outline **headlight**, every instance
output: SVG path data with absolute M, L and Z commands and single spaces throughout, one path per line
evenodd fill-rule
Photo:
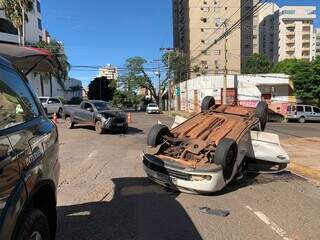
M 193 181 L 203 181 L 205 180 L 210 181 L 212 178 L 212 176 L 208 175 L 191 175 L 190 180 Z

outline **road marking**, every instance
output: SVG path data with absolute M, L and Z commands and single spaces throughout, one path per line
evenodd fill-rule
M 284 240 L 293 240 L 287 236 L 289 235 L 279 226 L 274 222 L 268 218 L 265 214 L 259 211 L 254 211 L 250 206 L 246 206 L 246 208 L 250 210 L 252 212 L 263 222 L 267 225 Z

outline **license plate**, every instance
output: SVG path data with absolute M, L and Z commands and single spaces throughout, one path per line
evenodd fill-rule
M 165 182 L 171 184 L 176 184 L 177 181 L 176 178 L 162 174 L 159 174 L 158 172 L 157 177 L 157 178 L 163 182 Z
M 115 125 L 118 127 L 122 127 L 124 125 L 120 123 L 120 124 Z

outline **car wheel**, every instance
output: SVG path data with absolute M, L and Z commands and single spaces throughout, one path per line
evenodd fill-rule
M 63 111 L 62 108 L 59 108 L 58 115 L 57 113 L 58 117 L 60 117 L 61 119 Z
M 305 123 L 305 117 L 300 117 L 299 119 L 299 123 Z
M 17 235 L 13 238 L 16 240 L 50 240 L 50 231 L 47 218 L 46 217 L 40 210 L 36 209 L 27 209 L 21 220 L 21 224 L 18 228 L 16 234 Z
M 201 106 L 201 111 L 204 112 L 202 111 L 207 111 L 214 106 L 215 106 L 215 101 L 214 97 L 210 96 L 206 96 L 203 100 Z
M 256 116 L 259 120 L 260 121 L 261 131 L 263 131 L 265 130 L 268 119 L 268 106 L 266 102 L 260 101 L 262 102 L 259 102 L 256 108 Z
M 74 127 L 74 123 L 71 118 L 72 117 L 67 117 L 65 121 L 67 122 L 65 124 L 68 129 L 73 129 Z
M 172 135 L 168 127 L 164 125 L 160 124 L 156 124 L 158 125 L 153 126 L 149 132 L 147 139 L 147 142 L 148 146 L 154 147 L 158 146 L 158 145 L 163 143 L 163 137 L 166 136 L 172 136 Z
M 95 130 L 98 134 L 102 134 L 103 132 L 103 126 L 101 121 L 96 121 L 95 126 Z
M 234 166 L 235 162 L 236 163 L 238 148 L 236 141 L 232 139 L 227 138 L 223 138 L 219 143 L 215 152 L 214 159 L 214 163 L 218 165 L 221 165 L 223 169 L 223 173 L 225 180 L 227 180 L 231 178 L 233 172 Z

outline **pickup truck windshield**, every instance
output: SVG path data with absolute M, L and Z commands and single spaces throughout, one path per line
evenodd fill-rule
M 111 109 L 106 102 L 102 102 L 103 101 L 99 102 L 93 102 L 93 104 L 96 108 L 98 111 L 105 110 L 109 110 Z

